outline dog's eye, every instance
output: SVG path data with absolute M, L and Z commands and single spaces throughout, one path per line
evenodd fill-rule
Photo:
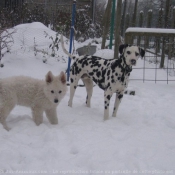
M 131 52 L 129 51 L 127 51 L 127 54 L 131 54 Z
M 54 93 L 53 89 L 52 91 L 51 89 L 51 93 Z
M 59 94 L 63 92 L 61 91 L 59 91 Z
M 136 56 L 139 56 L 139 53 L 135 53 Z

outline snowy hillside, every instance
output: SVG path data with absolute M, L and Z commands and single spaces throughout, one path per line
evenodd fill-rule
M 66 96 L 59 105 L 57 109 L 59 124 L 54 126 L 49 123 L 45 116 L 44 123 L 37 127 L 32 120 L 31 112 L 28 108 L 17 106 L 7 118 L 7 124 L 11 129 L 8 133 L 0 124 L 0 173 L 24 175 L 22 174 L 33 174 L 31 175 L 45 174 L 50 175 L 55 174 L 94 175 L 99 174 L 103 175 L 108 174 L 115 174 L 119 175 L 126 174 L 130 175 L 135 174 L 143 174 L 147 175 L 152 174 L 175 174 L 175 99 L 175 82 L 171 82 L 168 86 L 165 82 L 156 83 L 153 82 L 129 81 L 129 88 L 136 90 L 136 96 L 125 95 L 122 101 L 116 118 L 111 117 L 114 103 L 114 95 L 110 104 L 110 119 L 107 121 L 103 121 L 103 91 L 96 86 L 94 88 L 91 108 L 86 108 L 85 103 L 86 93 L 84 88 L 78 87 L 75 95 L 72 108 L 68 107 L 69 91 L 69 86 Z M 50 38 L 45 36 L 45 32 L 50 36 L 56 36 L 55 32 L 46 27 L 40 23 L 33 23 L 20 25 L 15 27 L 16 31 L 14 35 L 14 45 L 12 46 L 11 53 L 7 53 L 2 60 L 4 67 L 0 69 L 0 78 L 10 77 L 16 75 L 25 75 L 40 79 L 44 79 L 47 72 L 51 70 L 56 75 L 67 69 L 67 56 L 63 54 L 61 46 L 57 53 L 57 57 L 48 56 L 46 63 L 43 63 L 43 53 L 38 53 L 34 56 L 34 37 L 38 49 L 52 53 L 48 47 L 52 42 Z M 131 78 L 135 78 L 142 77 L 143 71 L 134 70 L 131 74 Z M 112 57 L 111 51 L 105 50 L 103 51 L 98 51 L 97 55 Z M 162 70 L 159 72 L 160 78 L 166 77 L 166 71 Z M 155 74 L 148 71 L 146 75 L 150 78 Z M 137 66 L 143 65 L 143 60 L 140 59 Z M 80 43 L 75 42 L 75 48 L 80 47 Z M 98 44 L 96 48 L 101 48 Z M 65 43 L 67 48 L 69 45 Z M 149 63 L 148 66 L 153 66 Z

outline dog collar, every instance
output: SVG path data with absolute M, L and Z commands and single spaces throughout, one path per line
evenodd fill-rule
M 132 71 L 132 67 L 131 67 L 127 65 L 125 68 L 126 72 L 126 73 L 130 73 Z
M 115 69 L 117 66 L 122 69 L 122 72 L 126 74 L 132 71 L 132 67 L 127 65 L 124 57 L 120 56 L 120 58 L 115 60 L 112 64 L 111 67 L 113 69 Z

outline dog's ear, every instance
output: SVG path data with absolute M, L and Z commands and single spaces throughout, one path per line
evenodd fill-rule
M 66 82 L 66 76 L 64 72 L 62 71 L 60 74 L 60 79 L 63 84 L 67 83 Z
M 46 75 L 45 81 L 48 83 L 51 83 L 53 81 L 54 77 L 51 71 L 49 71 Z
M 128 47 L 128 44 L 123 44 L 119 46 L 119 53 L 122 54 L 124 49 L 124 48 Z
M 139 50 L 141 57 L 144 57 L 145 53 L 145 49 L 144 51 L 143 49 L 139 47 Z

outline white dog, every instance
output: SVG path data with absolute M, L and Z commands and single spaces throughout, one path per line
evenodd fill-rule
M 42 123 L 43 119 L 43 113 L 45 112 L 47 117 L 51 124 L 58 124 L 58 120 L 56 110 L 56 108 L 61 100 L 65 95 L 67 90 L 66 79 L 64 72 L 61 72 L 59 76 L 55 76 L 49 71 L 46 75 L 45 81 L 43 80 L 39 80 L 28 77 L 20 76 L 2 79 L 0 81 L 0 122 L 6 130 L 10 130 L 9 129 L 6 123 L 6 119 L 7 117 L 15 106 L 15 105 L 19 105 L 29 107 L 31 108 L 32 112 L 33 119 L 36 124 L 36 125 L 40 125 Z

